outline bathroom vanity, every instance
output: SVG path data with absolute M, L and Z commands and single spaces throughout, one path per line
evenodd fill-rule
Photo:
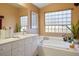
M 36 45 L 38 45 L 37 40 L 38 42 L 37 38 L 38 40 L 38 35 L 36 34 L 27 34 L 23 35 L 19 35 L 15 37 L 6 39 L 1 40 L 3 39 L 0 40 L 0 56 L 32 56 L 37 54 L 37 51 L 36 50 L 38 46 Z

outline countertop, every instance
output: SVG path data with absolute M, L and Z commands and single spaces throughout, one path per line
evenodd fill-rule
M 37 34 L 23 34 L 25 35 L 20 34 L 11 38 L 1 39 L 0 40 L 0 45 L 11 42 L 24 39 L 25 38 L 32 37 L 33 36 L 37 36 Z

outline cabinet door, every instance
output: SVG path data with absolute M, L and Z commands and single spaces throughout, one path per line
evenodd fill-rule
M 32 43 L 31 40 L 32 42 L 31 38 L 26 38 L 24 43 L 25 43 L 24 47 L 25 46 L 24 50 L 25 49 L 24 51 L 26 52 L 24 53 L 26 57 L 27 56 L 32 56 L 31 47 L 32 47 Z
M 32 37 L 25 39 L 25 55 L 28 56 L 33 56 L 36 51 L 37 47 L 37 37 Z
M 37 39 L 37 36 L 34 36 L 30 39 L 32 39 L 32 45 L 31 49 L 32 55 L 38 54 L 36 52 L 38 46 L 37 41 L 38 37 Z
M 23 56 L 24 54 L 24 40 L 18 40 L 20 41 L 16 41 L 12 43 L 12 56 Z
M 0 48 L 0 56 L 11 56 L 11 44 L 3 44 L 5 45 L 1 45 Z

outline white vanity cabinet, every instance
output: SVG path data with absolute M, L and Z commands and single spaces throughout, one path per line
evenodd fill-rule
M 12 56 L 23 56 L 24 54 L 24 40 L 19 40 L 11 43 L 12 52 Z
M 11 56 L 11 47 L 10 43 L 6 44 L 8 43 L 1 45 L 0 46 L 0 56 Z
M 8 39 L 7 40 L 4 40 L 1 42 L 0 43 L 2 43 L 2 44 L 0 44 L 0 56 L 33 56 L 37 48 L 37 37 L 36 36 L 29 36 L 29 37 L 25 37 L 20 39 L 20 38 L 18 38 L 16 39 L 14 38 L 14 39 L 12 39 L 12 41 L 9 39 L 9 42 Z M 5 42 L 4 44 L 3 42 Z M 13 41 L 14 40 L 14 41 Z M 6 43 L 7 42 L 7 43 Z

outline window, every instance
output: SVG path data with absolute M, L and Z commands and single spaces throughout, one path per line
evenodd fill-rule
M 20 18 L 21 30 L 21 31 L 26 30 L 27 30 L 28 22 L 28 17 L 26 16 L 21 16 Z
M 70 32 L 66 26 L 66 25 L 70 27 L 71 29 L 71 10 L 65 10 L 63 11 L 51 12 L 45 13 L 45 32 L 51 32 L 64 33 L 70 33 Z
M 32 11 L 31 18 L 31 31 L 30 29 L 31 33 L 38 33 L 38 14 Z
M 31 25 L 33 29 L 36 28 L 38 28 L 38 14 L 34 12 L 32 12 L 32 25 Z

